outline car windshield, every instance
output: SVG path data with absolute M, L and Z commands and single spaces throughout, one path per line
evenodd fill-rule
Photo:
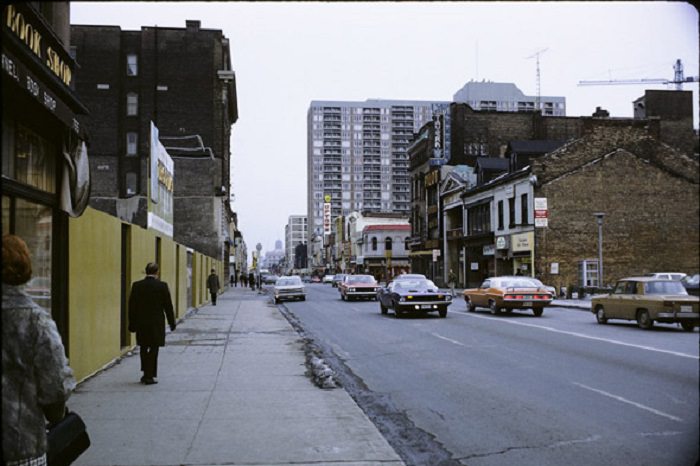
M 694 274 L 696 275 L 688 276 L 684 277 L 681 281 L 683 283 L 687 286 L 689 285 L 694 286 L 698 286 L 700 283 L 700 274 Z
M 542 285 L 537 283 L 530 279 L 524 278 L 516 278 L 512 279 L 502 280 L 500 284 L 502 288 L 530 288 L 542 286 Z
M 284 286 L 301 285 L 301 279 L 298 277 L 281 277 L 283 278 L 279 278 L 276 282 L 276 286 Z
M 393 289 L 397 291 L 423 290 L 435 288 L 434 284 L 430 281 L 426 279 L 407 279 L 394 282 Z
M 683 285 L 678 281 L 652 281 L 644 284 L 644 290 L 645 294 L 650 295 L 668 294 L 671 295 L 686 295 L 688 294 Z
M 342 280 L 345 276 L 346 275 L 340 274 L 336 274 L 333 279 L 336 280 Z
M 395 281 L 404 280 L 427 279 L 424 275 L 420 274 L 403 274 L 396 276 L 394 279 Z
M 360 275 L 356 276 L 349 276 L 347 280 L 348 283 L 374 283 L 375 281 L 373 277 L 368 275 Z

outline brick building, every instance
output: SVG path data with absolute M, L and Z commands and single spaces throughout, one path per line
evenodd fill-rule
M 231 66 L 229 43 L 221 30 L 200 29 L 200 21 L 186 21 L 186 28 L 142 27 L 140 31 L 124 31 L 115 26 L 71 25 L 72 53 L 84 71 L 76 81 L 76 91 L 91 111 L 91 116 L 80 121 L 91 131 L 90 149 L 93 184 L 90 206 L 145 228 L 148 224 L 148 179 L 151 121 L 159 129 L 161 141 L 174 161 L 173 239 L 207 255 L 220 258 L 228 264 L 228 245 L 232 245 L 229 225 L 236 218 L 230 208 L 230 144 L 231 126 L 238 118 L 235 79 Z
M 584 119 L 584 136 L 534 161 L 531 172 L 536 178 L 535 197 L 546 197 L 549 213 L 548 228 L 535 228 L 536 259 L 534 272 L 545 282 L 557 286 L 596 284 L 584 283 L 580 271 L 583 261 L 598 258 L 598 229 L 594 213 L 601 212 L 605 214 L 603 222 L 603 284 L 608 284 L 624 276 L 664 270 L 692 273 L 697 271 L 700 252 L 699 166 L 697 159 L 657 139 L 658 127 L 654 121 Z

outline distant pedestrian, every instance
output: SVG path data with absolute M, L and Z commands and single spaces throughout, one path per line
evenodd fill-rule
M 211 269 L 211 272 L 207 280 L 207 287 L 210 293 L 212 304 L 216 307 L 217 298 L 220 287 L 219 279 L 215 272 L 215 269 Z
M 140 347 L 141 369 L 144 373 L 141 379 L 142 383 L 149 385 L 157 383 L 157 364 L 159 347 L 165 346 L 165 317 L 172 332 L 176 327 L 171 297 L 168 285 L 159 279 L 159 266 L 152 262 L 145 267 L 146 277 L 133 283 L 129 299 L 129 331 L 136 333 L 137 343 Z
M 452 297 L 455 297 L 455 286 L 457 279 L 457 277 L 451 268 L 449 271 L 448 277 L 448 281 L 450 288 Z
M 245 272 L 241 272 L 240 277 L 240 279 L 242 287 L 247 287 L 248 285 L 247 275 Z
M 33 276 L 29 251 L 25 242 L 18 236 L 6 234 L 2 240 L 2 464 L 47 465 L 47 448 L 46 421 L 57 422 L 65 416 L 65 404 L 76 383 L 65 355 L 64 347 L 56 326 L 48 311 L 36 304 L 26 292 L 24 284 Z
M 255 279 L 255 275 L 251 270 L 248 275 L 248 281 L 251 289 L 254 290 L 255 290 L 255 283 L 256 285 Z
M 230 285 L 231 287 L 235 287 L 237 283 L 237 275 L 234 271 L 234 273 L 230 275 Z

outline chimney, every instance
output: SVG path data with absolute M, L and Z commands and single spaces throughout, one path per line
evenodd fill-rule
M 200 31 L 201 21 L 197 20 L 186 20 L 186 28 L 187 32 L 196 32 Z

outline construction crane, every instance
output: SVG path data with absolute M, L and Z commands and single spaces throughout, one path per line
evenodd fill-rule
M 591 85 L 612 85 L 635 84 L 665 84 L 663 85 L 675 84 L 677 90 L 681 90 L 684 83 L 698 82 L 700 77 L 696 76 L 684 77 L 683 65 L 681 59 L 677 59 L 674 65 L 674 78 L 671 80 L 659 78 L 637 79 L 613 80 L 601 80 L 579 81 L 578 86 Z
M 549 48 L 541 48 L 532 55 L 528 57 L 526 57 L 527 59 L 536 58 L 536 89 L 537 93 L 536 96 L 535 109 L 538 110 L 540 109 L 540 99 L 541 95 L 540 90 L 540 55 L 547 51 Z

